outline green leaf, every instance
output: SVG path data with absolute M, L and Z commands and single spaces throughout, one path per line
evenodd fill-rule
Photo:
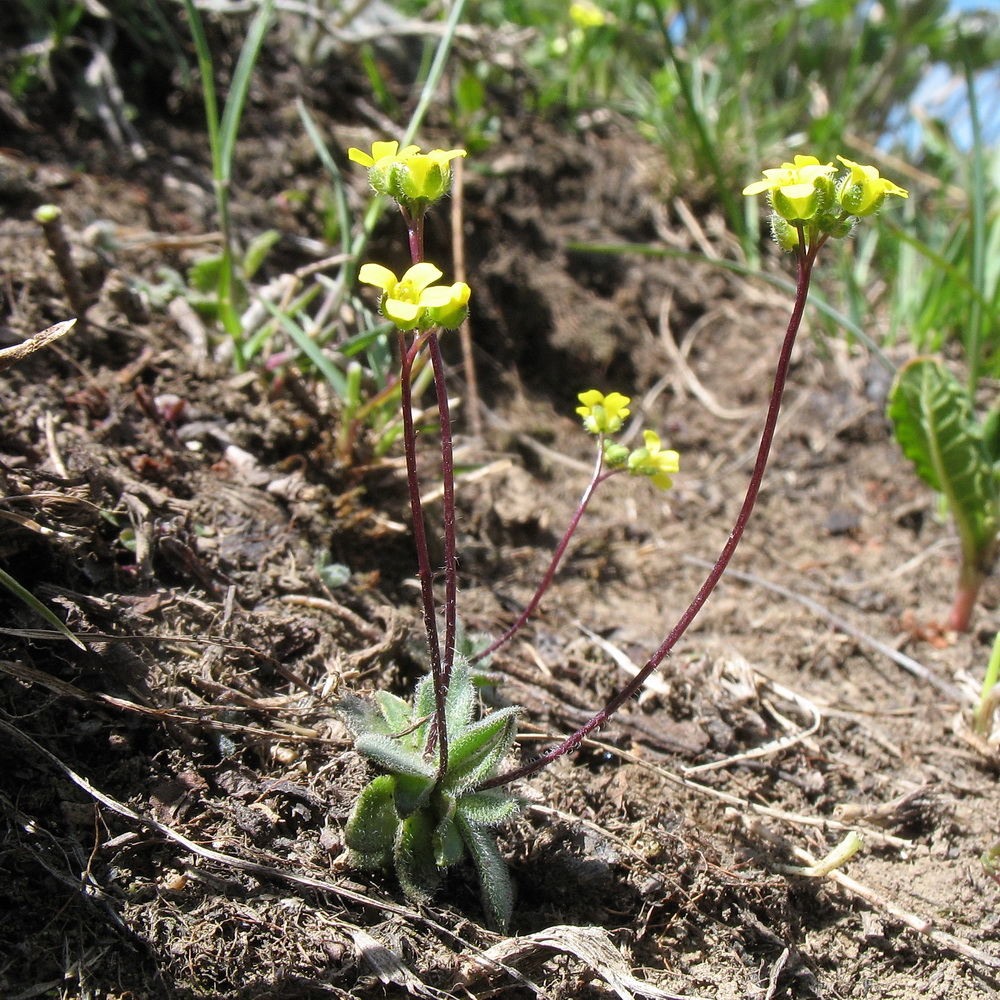
M 493 826 L 509 821 L 522 807 L 522 801 L 516 796 L 498 790 L 496 791 L 470 792 L 462 795 L 457 802 L 457 810 L 467 823 L 474 826 Z
M 393 774 L 414 776 L 434 781 L 434 771 L 432 767 L 419 753 L 401 745 L 400 741 L 380 733 L 367 732 L 358 736 L 355 742 L 356 749 L 383 769 Z
M 433 842 L 436 864 L 443 869 L 459 862 L 465 856 L 465 844 L 455 822 L 456 808 L 455 799 L 450 796 L 443 796 L 443 812 L 434 833 Z
M 356 737 L 366 733 L 380 733 L 386 735 L 392 735 L 382 714 L 367 700 L 351 694 L 338 702 L 336 708 L 336 712 L 348 728 Z
M 479 873 L 482 889 L 482 900 L 489 922 L 501 931 L 506 932 L 513 907 L 513 891 L 506 864 L 498 849 L 494 836 L 488 830 L 468 824 L 459 813 L 456 817 L 456 822 Z
M 263 263 L 270 251 L 280 238 L 280 233 L 276 230 L 267 230 L 252 239 L 249 244 L 244 255 L 242 265 L 244 277 L 248 280 L 252 278 Z
M 919 357 L 901 369 L 889 395 L 888 415 L 893 422 L 898 443 L 906 456 L 914 462 L 918 475 L 945 497 L 962 541 L 964 561 L 972 563 L 991 545 L 997 530 L 998 485 L 992 462 L 983 443 L 982 429 L 976 420 L 968 391 L 937 360 Z
M 85 644 L 73 634 L 67 626 L 46 606 L 7 572 L 0 568 L 0 583 L 64 636 L 80 649 L 86 650 Z
M 219 254 L 198 259 L 188 270 L 187 278 L 189 285 L 196 291 L 202 294 L 209 294 L 217 291 L 219 279 L 222 268 L 222 258 Z
M 399 734 L 410 728 L 411 707 L 408 702 L 387 691 L 380 691 L 376 693 L 376 701 L 390 733 Z
M 434 789 L 435 779 L 431 777 L 397 774 L 395 778 L 396 785 L 395 796 L 395 803 L 396 811 L 400 817 L 406 818 L 412 815 L 427 804 Z
M 395 811 L 394 803 L 395 779 L 385 774 L 374 779 L 362 790 L 348 819 L 345 830 L 345 844 L 353 853 L 351 863 L 369 870 L 385 867 L 391 859 L 400 820 Z
M 432 674 L 426 674 L 418 683 L 414 697 L 414 702 L 410 724 L 416 726 L 420 719 L 427 720 L 419 724 L 416 730 L 416 744 L 422 746 L 426 743 L 430 729 L 430 725 L 436 710 L 435 694 Z
M 436 864 L 432 843 L 434 825 L 426 810 L 421 810 L 402 821 L 398 829 L 394 853 L 396 872 L 403 890 L 410 899 L 426 903 L 441 881 L 441 873 Z
M 495 712 L 469 727 L 455 737 L 449 747 L 449 766 L 441 787 L 446 792 L 459 792 L 491 776 L 510 750 L 516 733 L 516 717 L 520 710 L 519 706 L 510 706 Z
M 475 702 L 475 691 L 467 664 L 462 657 L 456 655 L 446 696 L 445 711 L 448 731 L 449 735 L 456 734 L 472 721 Z

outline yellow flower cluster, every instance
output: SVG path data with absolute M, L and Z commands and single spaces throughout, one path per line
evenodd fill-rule
M 658 435 L 652 430 L 643 430 L 644 447 L 630 450 L 627 446 L 603 438 L 607 435 L 613 435 L 621 429 L 625 418 L 629 416 L 631 399 L 618 392 L 613 392 L 606 395 L 594 388 L 578 394 L 578 398 L 581 404 L 576 410 L 588 432 L 601 437 L 605 462 L 613 468 L 622 468 L 632 474 L 649 477 L 656 488 L 666 490 L 672 486 L 671 474 L 679 471 L 679 455 L 677 451 L 663 449 Z
M 906 198 L 909 192 L 880 175 L 874 166 L 859 164 L 842 156 L 837 157 L 848 172 L 837 179 L 838 169 L 833 162 L 823 164 L 814 156 L 796 155 L 792 161 L 763 171 L 763 179 L 747 186 L 743 191 L 744 196 L 766 193 L 773 210 L 771 224 L 776 239 L 783 249 L 790 250 L 798 245 L 800 227 L 814 234 L 835 237 L 847 236 L 856 220 L 873 214 L 881 207 L 888 194 Z

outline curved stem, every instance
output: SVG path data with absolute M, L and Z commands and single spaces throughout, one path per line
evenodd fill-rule
M 627 701 L 639 692 L 646 679 L 660 664 L 690 625 L 710 596 L 729 564 L 741 539 L 757 498 L 771 448 L 795 339 L 803 316 L 813 264 L 822 240 L 806 250 L 804 235 L 800 226 L 800 241 L 797 250 L 797 283 L 796 298 L 780 351 L 767 413 L 756 458 L 747 491 L 732 531 L 717 560 L 697 594 L 663 643 L 630 682 L 607 702 L 603 708 L 577 731 L 557 746 L 527 764 L 482 783 L 477 789 L 497 787 L 531 775 L 562 755 L 575 750 L 591 732 L 603 725 Z
M 478 662 L 491 654 L 507 642 L 527 621 L 533 613 L 553 580 L 555 573 L 569 543 L 598 485 L 620 470 L 613 470 L 602 476 L 604 457 L 602 436 L 598 442 L 597 461 L 590 481 L 581 497 L 575 512 L 541 582 L 534 595 L 513 625 L 498 639 L 470 659 L 470 665 Z

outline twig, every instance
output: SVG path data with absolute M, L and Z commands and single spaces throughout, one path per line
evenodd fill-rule
M 36 351 L 67 334 L 77 322 L 75 318 L 52 325 L 19 344 L 0 350 L 0 373 L 16 363 L 26 358 Z
M 55 205 L 47 204 L 35 209 L 34 217 L 41 227 L 50 251 L 51 256 L 62 281 L 67 298 L 72 309 L 82 323 L 88 307 L 87 297 L 79 270 L 73 258 L 71 249 L 63 224 L 61 209 Z
M 828 621 L 837 629 L 869 646 L 890 659 L 909 673 L 931 684 L 950 699 L 960 704 L 969 700 L 961 690 L 938 676 L 928 668 L 918 662 L 852 625 L 848 620 L 831 611 L 812 598 L 746 572 L 731 569 L 727 572 L 729 577 L 759 586 L 802 605 Z M 684 561 L 700 566 L 710 566 L 709 562 L 693 556 L 684 556 Z
M 686 775 L 723 768 L 731 764 L 772 755 L 804 741 L 817 732 L 822 722 L 822 716 L 820 710 L 812 701 L 765 677 L 768 684 L 777 696 L 796 702 L 798 706 L 812 716 L 812 722 L 808 727 L 755 748 L 718 760 L 683 768 L 682 773 Z
M 875 891 L 838 870 L 832 870 L 826 877 L 873 906 L 884 911 L 899 920 L 906 926 L 943 947 L 955 952 L 968 960 L 982 964 L 994 969 L 1000 969 L 1000 959 L 973 947 L 952 934 L 935 928 L 932 922 L 907 911 Z M 811 867 L 818 863 L 808 852 L 800 848 L 793 847 L 791 853 Z
M 98 789 L 54 754 L 4 719 L 0 717 L 0 731 L 39 754 L 82 790 L 116 814 L 153 829 L 198 856 L 262 879 L 273 879 L 336 896 L 346 901 L 372 908 L 381 913 L 391 913 L 427 927 L 475 953 L 480 959 L 510 975 L 519 983 L 532 989 L 539 998 L 548 998 L 547 994 L 515 969 L 490 956 L 483 950 L 436 921 L 414 910 L 368 896 L 324 880 L 296 874 L 266 865 L 230 855 L 202 846 L 179 832 L 153 818 L 141 814 Z

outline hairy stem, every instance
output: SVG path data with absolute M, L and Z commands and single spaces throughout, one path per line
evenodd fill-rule
M 440 740 L 439 760 L 442 773 L 447 763 L 447 735 L 444 724 L 446 687 L 442 682 L 442 667 L 433 590 L 433 578 L 424 522 L 416 455 L 416 437 L 413 419 L 411 388 L 412 367 L 418 344 L 407 350 L 404 335 L 399 332 L 399 345 L 401 364 L 400 384 L 404 447 L 408 489 L 423 608 L 423 618 L 435 691 L 435 719 L 431 727 L 427 750 L 428 754 Z
M 527 764 L 482 783 L 480 789 L 500 786 L 531 775 L 559 757 L 576 749 L 592 731 L 602 726 L 627 701 L 639 692 L 646 679 L 660 664 L 687 629 L 711 595 L 729 564 L 741 539 L 756 501 L 769 456 L 788 372 L 792 350 L 803 315 L 815 256 L 824 239 L 807 249 L 801 226 L 797 253 L 797 281 L 796 298 L 779 354 L 767 413 L 755 462 L 745 497 L 728 540 L 698 593 L 659 648 L 630 682 L 608 701 L 602 709 L 578 730 L 560 744 Z

